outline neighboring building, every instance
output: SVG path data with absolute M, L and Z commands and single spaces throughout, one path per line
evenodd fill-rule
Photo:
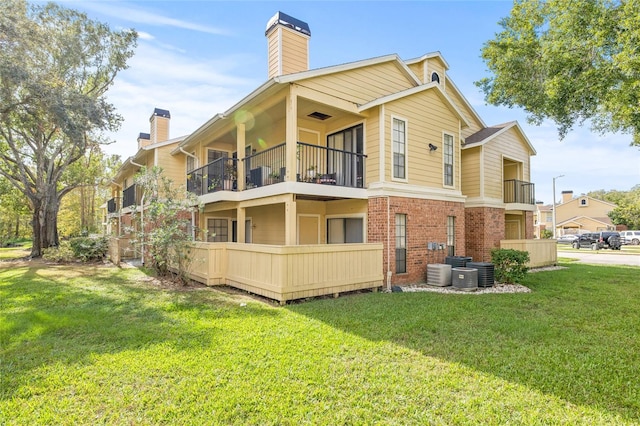
M 196 227 L 209 231 L 198 236 L 209 244 L 197 245 L 204 262 L 193 271 L 194 278 L 208 284 L 224 283 L 280 300 L 304 297 L 425 280 L 426 264 L 444 262 L 447 255 L 472 256 L 475 261 L 489 261 L 491 248 L 500 247 L 500 240 L 533 238 L 534 186 L 530 181 L 530 157 L 536 153 L 517 121 L 488 127 L 448 76 L 448 64 L 438 51 L 406 61 L 394 54 L 313 70 L 308 69 L 310 26 L 281 12 L 270 19 L 265 32 L 268 48 L 268 80 L 227 111 L 214 116 L 172 149 L 173 158 L 181 158 L 188 190 L 198 195 L 204 207 L 194 218 Z
M 170 123 L 170 111 L 156 108 L 150 118 L 150 133 L 140 133 L 137 142 L 138 150 L 135 155 L 124 161 L 111 183 L 111 197 L 107 202 L 106 234 L 114 236 L 123 237 L 129 236 L 135 224 L 132 220 L 132 212 L 135 206 L 140 207 L 142 201 L 142 193 L 134 182 L 134 178 L 143 166 L 149 169 L 155 166 L 161 167 L 165 175 L 174 182 L 178 184 L 184 184 L 185 157 L 172 155 L 171 152 L 185 137 L 169 139 Z M 124 256 L 138 256 L 130 246 Z
M 536 210 L 534 213 L 534 237 L 538 239 L 541 238 L 541 232 L 545 230 L 553 231 L 553 205 L 546 205 L 541 202 L 536 202 Z
M 577 197 L 573 198 L 573 191 L 562 191 L 562 203 L 556 206 L 556 235 L 574 234 L 578 234 L 586 232 L 594 232 L 606 230 L 615 230 L 616 226 L 611 221 L 607 214 L 617 206 L 615 204 L 593 198 L 583 194 Z

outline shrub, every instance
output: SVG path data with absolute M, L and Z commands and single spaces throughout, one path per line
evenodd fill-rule
M 495 277 L 496 281 L 506 283 L 518 283 L 523 279 L 528 269 L 526 265 L 530 261 L 529 252 L 510 249 L 493 249 L 491 252 L 491 259 L 495 269 Z
M 79 237 L 71 239 L 69 242 L 74 257 L 84 262 L 92 260 L 98 260 L 104 258 L 108 249 L 108 240 L 104 237 Z
M 43 259 L 47 261 L 58 263 L 63 262 L 69 262 L 73 261 L 75 257 L 69 241 L 62 241 L 58 247 L 53 247 L 47 248 L 43 250 Z
M 553 232 L 549 230 L 545 229 L 540 232 L 540 238 L 543 239 L 551 239 L 553 236 Z

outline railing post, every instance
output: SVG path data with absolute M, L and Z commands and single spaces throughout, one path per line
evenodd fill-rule
M 246 183 L 245 174 L 244 162 L 245 154 L 246 136 L 245 131 L 245 123 L 237 123 L 237 134 L 236 149 L 238 157 L 238 161 L 236 162 L 237 170 L 236 176 L 237 182 L 237 191 L 241 191 L 245 190 Z
M 297 166 L 296 162 L 297 142 L 297 95 L 293 85 L 290 86 L 290 91 L 286 98 L 286 135 L 285 133 L 286 151 L 285 158 L 286 176 L 285 181 L 296 181 Z

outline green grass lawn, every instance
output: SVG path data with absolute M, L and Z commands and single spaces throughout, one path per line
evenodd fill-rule
M 0 248 L 0 261 L 4 260 L 8 260 L 22 258 L 30 255 L 31 249 L 30 243 L 29 245 L 14 247 L 6 247 Z
M 367 293 L 277 307 L 237 294 L 194 286 L 188 291 L 160 288 L 139 270 L 100 266 L 44 266 L 34 263 L 18 265 L 0 262 L 0 425 L 47 424 L 272 424 L 276 425 L 409 424 L 640 424 L 640 299 L 639 268 L 566 264 L 568 269 L 528 274 L 525 284 L 534 291 L 522 294 Z

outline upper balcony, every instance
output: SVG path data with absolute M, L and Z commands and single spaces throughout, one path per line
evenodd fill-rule
M 296 151 L 297 168 L 294 181 L 304 183 L 330 185 L 354 188 L 365 188 L 366 156 L 362 154 L 300 142 L 297 142 Z M 284 143 L 250 155 L 243 159 L 245 190 L 267 186 L 285 181 L 286 171 L 286 145 Z M 234 158 L 220 158 L 208 164 L 187 174 L 187 190 L 197 195 L 202 195 L 220 191 L 238 191 L 243 189 L 238 186 L 238 160 Z
M 504 203 L 509 204 L 520 204 L 535 205 L 535 185 L 529 182 L 513 179 L 503 181 L 503 191 Z
M 122 204 L 122 208 L 129 207 L 140 203 L 141 199 L 141 191 L 135 183 L 123 190 Z
M 114 197 L 107 201 L 107 213 L 110 214 L 116 213 L 119 209 L 120 199 L 119 197 Z

